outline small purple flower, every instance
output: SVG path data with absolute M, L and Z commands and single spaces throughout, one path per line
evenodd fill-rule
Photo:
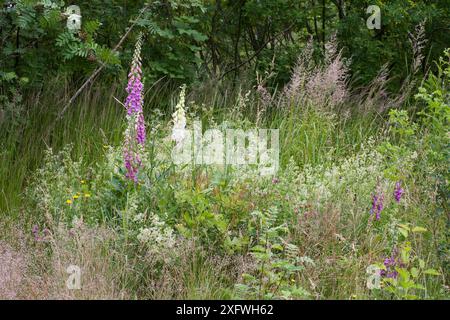
M 279 183 L 279 179 L 277 178 L 273 178 L 272 181 L 273 184 L 278 184 Z
M 126 177 L 131 180 L 137 183 L 138 179 L 138 171 L 141 166 L 142 162 L 139 155 L 139 147 L 133 142 L 133 138 L 129 135 L 127 130 L 125 135 L 125 139 L 123 153 L 126 171 Z
M 144 117 L 142 112 L 140 112 L 137 119 L 136 129 L 137 135 L 136 139 L 137 139 L 138 144 L 143 145 L 145 144 L 146 136 L 145 126 L 145 122 Z
M 401 183 L 402 182 L 398 181 L 395 186 L 394 193 L 394 197 L 398 204 L 400 202 L 401 198 L 404 193 L 404 189 L 401 187 Z
M 386 258 L 384 261 L 385 270 L 381 270 L 381 276 L 388 278 L 397 278 L 398 274 L 397 270 L 396 272 L 396 267 L 399 265 L 397 259 L 398 253 L 397 255 L 397 250 L 394 250 L 391 256 L 391 257 Z
M 384 203 L 383 205 L 384 197 L 383 193 L 379 193 L 374 195 L 373 194 L 372 203 L 372 207 L 370 211 L 370 215 L 371 214 L 375 213 L 376 217 L 376 220 L 380 220 L 381 216 L 381 213 L 384 208 Z
M 34 237 L 35 241 L 40 241 L 39 233 L 39 229 L 38 225 L 34 225 L 32 228 L 32 233 Z
M 373 195 L 372 200 L 372 207 L 370 211 L 370 214 L 372 214 L 376 211 L 378 199 L 378 196 L 377 195 Z
M 36 242 L 46 241 L 46 237 L 50 235 L 50 230 L 49 230 L 46 228 L 45 227 L 42 231 L 42 235 L 44 236 L 40 236 L 41 232 L 38 225 L 33 225 L 32 229 L 32 233 Z

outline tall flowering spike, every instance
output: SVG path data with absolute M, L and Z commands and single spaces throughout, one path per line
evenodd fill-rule
M 143 113 L 143 84 L 141 80 L 142 78 L 142 67 L 140 53 L 141 53 L 142 39 L 142 34 L 140 34 L 136 43 L 133 59 L 131 65 L 131 71 L 130 69 L 128 84 L 126 90 L 128 94 L 125 104 L 127 111 L 127 116 L 134 116 L 135 129 L 137 133 L 136 138 L 137 142 L 142 145 L 145 143 L 146 136 L 145 131 L 145 123 Z
M 372 200 L 372 207 L 370 211 L 370 215 L 371 214 L 375 213 L 376 220 L 380 220 L 381 216 L 381 213 L 384 208 L 384 203 L 383 205 L 384 200 L 384 196 L 382 192 L 378 192 L 377 194 L 373 195 Z
M 135 49 L 127 84 L 126 91 L 128 95 L 125 101 L 125 106 L 127 110 L 127 115 L 126 117 L 128 125 L 125 131 L 124 138 L 123 154 L 127 178 L 137 183 L 138 179 L 138 173 L 139 169 L 142 165 L 143 148 L 146 140 L 145 121 L 143 113 L 143 93 L 142 72 L 141 55 L 140 57 L 142 42 L 142 34 L 139 34 L 135 47 Z
M 186 87 L 184 84 L 181 88 L 180 97 L 175 109 L 176 109 L 172 116 L 173 122 L 172 137 L 171 135 L 172 140 L 176 142 L 176 147 L 181 147 L 182 143 L 186 137 L 186 132 L 185 128 L 187 122 L 184 108 L 185 104 L 185 93 Z
M 394 191 L 394 197 L 396 201 L 397 202 L 399 203 L 404 192 L 404 190 L 401 186 L 401 182 L 399 181 L 398 181 L 395 186 Z
M 138 173 L 141 166 L 142 162 L 140 154 L 142 153 L 142 146 L 136 143 L 134 136 L 129 125 L 125 132 L 123 151 L 123 156 L 125 165 L 126 173 L 126 177 L 136 183 L 138 182 Z

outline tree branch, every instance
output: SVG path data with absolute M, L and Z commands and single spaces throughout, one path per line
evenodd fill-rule
M 256 52 L 245 61 L 244 61 L 236 66 L 224 72 L 218 79 L 219 80 L 223 79 L 226 75 L 238 69 L 244 65 L 250 62 L 262 52 L 262 51 L 267 45 L 269 43 L 277 38 L 294 27 L 295 23 L 294 23 L 289 26 L 289 27 L 273 36 L 273 37 L 268 39 Z

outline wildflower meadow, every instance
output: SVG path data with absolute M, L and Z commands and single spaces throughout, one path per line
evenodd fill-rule
M 226 1 L 173 0 L 106 3 L 99 1 L 5 1 L 0 14 L 0 299 L 132 299 L 267 300 L 447 300 L 450 296 L 450 231 L 449 181 L 450 53 L 448 31 L 450 19 L 449 1 L 408 7 L 408 1 L 372 1 L 381 9 L 380 28 L 366 24 L 366 7 L 361 0 L 350 6 L 341 1 Z

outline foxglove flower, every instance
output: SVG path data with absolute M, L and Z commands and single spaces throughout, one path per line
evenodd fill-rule
M 134 141 L 133 136 L 130 132 L 130 127 L 128 127 L 125 132 L 124 144 L 123 149 L 123 156 L 125 165 L 126 173 L 126 177 L 131 180 L 133 180 L 136 184 L 138 181 L 138 173 L 140 166 L 141 168 L 142 163 L 140 155 L 141 151 L 140 145 L 139 145 Z
M 186 87 L 184 84 L 181 88 L 180 97 L 175 111 L 172 116 L 173 122 L 172 136 L 171 137 L 173 141 L 175 141 L 177 148 L 181 148 L 183 142 L 187 135 L 185 127 L 187 122 L 185 113 L 184 109 L 185 103 L 185 93 Z
M 142 70 L 141 58 L 140 55 L 142 43 L 142 34 L 140 34 L 136 43 L 134 54 L 129 75 L 128 83 L 126 90 L 128 94 L 125 103 L 127 114 L 126 118 L 128 124 L 124 134 L 123 156 L 126 172 L 126 177 L 131 180 L 137 183 L 138 179 L 138 172 L 142 165 L 142 160 L 143 148 L 146 139 L 145 122 L 143 111 L 143 95 Z
M 394 196 L 395 200 L 399 203 L 404 192 L 404 190 L 401 186 L 401 183 L 402 182 L 398 181 L 395 186 L 394 192 Z

